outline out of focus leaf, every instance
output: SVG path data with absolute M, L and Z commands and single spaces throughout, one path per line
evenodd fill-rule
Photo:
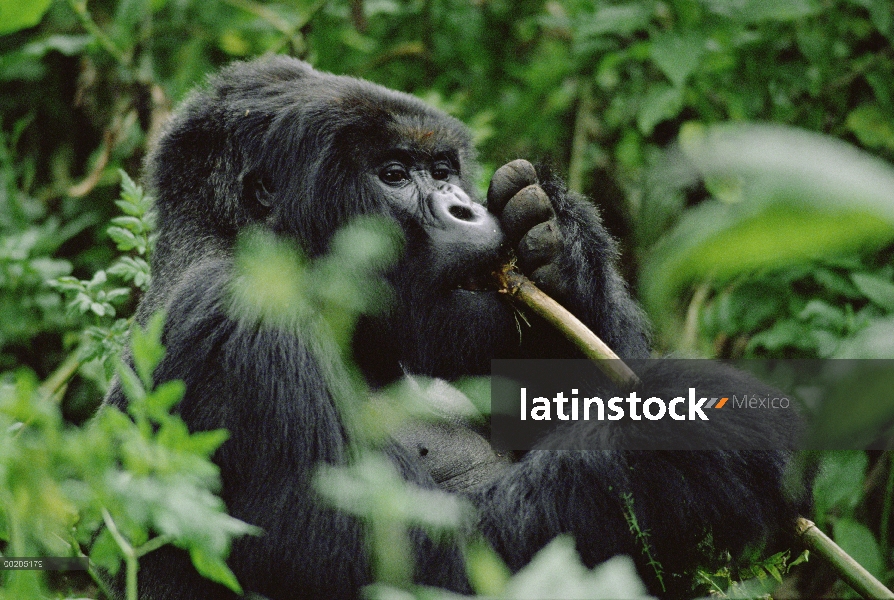
M 894 284 L 890 281 L 865 273 L 852 273 L 851 278 L 856 286 L 866 297 L 886 310 L 894 312 Z
M 840 545 L 842 549 L 867 570 L 875 576 L 881 578 L 884 574 L 884 562 L 878 542 L 870 530 L 864 525 L 852 519 L 846 518 L 834 521 L 834 541 Z
M 13 32 L 37 25 L 41 20 L 51 4 L 53 0 L 0 0 L 0 35 Z
M 687 79 L 697 68 L 705 50 L 705 41 L 703 37 L 694 32 L 679 33 L 669 32 L 653 39 L 651 49 L 651 59 L 677 88 L 681 87 Z
M 657 244 L 645 268 L 642 288 L 645 301 L 659 316 L 671 309 L 672 299 L 686 283 L 709 278 L 722 281 L 742 273 L 881 246 L 894 238 L 894 168 L 836 139 L 788 128 L 767 126 L 726 126 L 704 130 L 688 128 L 681 135 L 681 144 L 697 170 L 705 177 L 739 177 L 743 183 L 741 201 L 725 204 L 711 201 L 686 212 L 679 225 Z

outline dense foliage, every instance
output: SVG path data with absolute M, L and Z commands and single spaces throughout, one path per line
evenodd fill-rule
M 152 387 L 151 368 L 162 352 L 151 332 L 133 336 L 137 374 L 117 367 L 132 383 L 133 421 L 106 413 L 89 428 L 73 427 L 92 415 L 116 368 L 139 293 L 148 286 L 152 235 L 151 201 L 121 170 L 137 177 L 148 145 L 175 104 L 210 72 L 232 60 L 271 52 L 292 53 L 327 71 L 356 75 L 418 95 L 471 125 L 485 167 L 478 180 L 483 190 L 493 169 L 512 157 L 540 158 L 554 163 L 573 189 L 590 194 L 623 244 L 625 268 L 656 324 L 656 336 L 663 350 L 714 357 L 894 358 L 894 12 L 888 0 L 521 0 L 299 0 L 272 2 L 256 0 L 0 0 L 0 373 L 0 548 L 4 554 L 76 554 L 105 521 L 106 529 L 90 558 L 107 568 L 168 541 L 190 549 L 206 575 L 234 584 L 221 561 L 231 536 L 248 530 L 224 515 L 214 499 L 216 472 L 207 458 L 225 434 L 190 435 L 164 410 L 178 400 L 178 389 Z M 827 455 L 817 489 L 817 522 L 887 584 L 894 583 L 894 466 L 890 454 L 855 452 Z M 485 550 L 470 551 L 482 592 L 508 594 L 533 586 L 530 577 L 500 586 L 507 576 Z M 0 595 L 18 599 L 45 592 L 48 579 L 5 572 Z M 390 481 L 372 457 L 359 472 L 327 479 L 342 492 L 356 476 Z M 874 416 L 881 423 L 894 415 L 894 399 L 885 398 Z M 559 544 L 544 564 L 560 564 L 571 550 Z M 754 566 L 754 575 L 777 574 L 779 562 Z M 584 585 L 590 575 L 582 570 L 568 585 Z M 221 536 L 203 539 L 196 522 Z M 181 521 L 170 511 L 196 507 Z M 385 573 L 402 570 L 385 558 Z M 415 519 L 390 516 L 400 527 Z

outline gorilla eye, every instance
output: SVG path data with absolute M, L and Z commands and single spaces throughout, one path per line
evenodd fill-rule
M 432 171 L 432 177 L 437 180 L 446 180 L 451 176 L 452 170 L 449 166 L 443 163 L 440 163 L 435 165 Z
M 382 170 L 379 175 L 380 178 L 383 182 L 391 184 L 396 184 L 409 179 L 409 175 L 406 169 L 400 165 L 389 165 Z

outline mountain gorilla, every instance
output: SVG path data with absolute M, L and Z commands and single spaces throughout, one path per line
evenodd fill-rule
M 483 205 L 471 184 L 476 168 L 468 131 L 461 123 L 412 97 L 358 79 L 322 73 L 295 59 L 278 57 L 229 66 L 183 103 L 148 160 L 148 181 L 155 195 L 159 231 L 153 262 L 154 280 L 139 309 L 140 321 L 162 307 L 168 316 L 164 336 L 168 351 L 155 380 L 184 379 L 187 392 L 177 410 L 192 430 L 227 428 L 232 436 L 214 455 L 223 479 L 222 496 L 231 514 L 264 529 L 264 535 L 236 540 L 228 562 L 246 591 L 272 598 L 354 598 L 371 579 L 360 521 L 320 505 L 310 483 L 316 464 L 346 461 L 346 438 L 312 338 L 241 322 L 227 310 L 237 236 L 248 227 L 261 227 L 296 242 L 311 258 L 326 253 L 332 234 L 357 214 L 384 215 L 400 224 L 406 241 L 401 260 L 388 276 L 396 298 L 386 314 L 363 318 L 354 335 L 354 359 L 374 389 L 409 375 L 443 378 L 488 374 L 492 357 L 577 357 L 571 345 L 534 318 L 519 325 L 513 310 L 489 283 L 490 274 L 511 247 L 521 268 L 625 358 L 649 356 L 647 325 L 616 270 L 617 249 L 593 205 L 521 159 L 497 170 Z M 710 538 L 715 550 L 733 554 L 776 540 L 790 529 L 803 500 L 784 491 L 783 472 L 791 454 L 787 451 L 676 453 L 567 452 L 533 451 L 511 465 L 480 457 L 480 447 L 450 446 L 446 449 L 461 454 L 448 464 L 484 465 L 478 476 L 430 468 L 414 446 L 396 444 L 389 453 L 406 479 L 420 485 L 462 489 L 478 508 L 479 529 L 513 569 L 518 569 L 557 534 L 573 533 L 583 560 L 590 567 L 618 553 L 632 556 L 651 589 L 663 592 L 641 545 L 628 530 L 623 496 L 631 492 L 639 525 L 650 533 L 651 553 L 663 565 L 665 594 L 688 592 L 694 565 L 706 563 L 701 542 Z M 233 595 L 195 573 L 185 552 L 167 546 L 141 559 L 141 598 L 225 598 Z M 458 550 L 416 535 L 416 581 L 466 592 L 470 589 Z M 127 402 L 116 385 L 106 401 L 121 408 Z M 785 424 L 765 435 L 785 437 Z M 466 475 L 462 485 L 450 484 L 457 475 Z

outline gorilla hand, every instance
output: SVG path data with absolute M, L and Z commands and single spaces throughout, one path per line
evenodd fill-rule
M 553 296 L 581 320 L 623 358 L 648 358 L 649 346 L 646 320 L 628 292 L 626 284 L 617 271 L 618 251 L 616 243 L 604 226 L 595 205 L 584 197 L 568 191 L 560 180 L 542 172 L 540 178 L 532 165 L 526 160 L 516 160 L 499 168 L 492 178 L 487 197 L 489 210 L 499 218 L 508 240 L 516 254 L 519 268 L 546 292 Z M 572 354 L 549 353 L 549 357 L 576 356 Z
M 515 251 L 520 268 L 539 286 L 560 297 L 567 295 L 567 285 L 561 276 L 557 262 L 563 242 L 563 238 L 552 202 L 540 185 L 534 167 L 527 160 L 519 159 L 506 164 L 496 171 L 491 181 L 487 195 L 489 210 L 498 215 L 509 242 Z

